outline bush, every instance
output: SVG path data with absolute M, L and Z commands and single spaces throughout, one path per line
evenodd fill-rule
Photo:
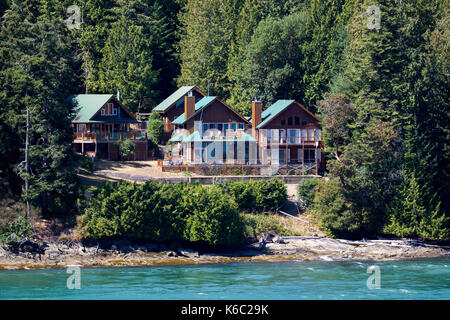
M 287 192 L 284 183 L 278 179 L 271 179 L 269 180 L 259 180 L 239 181 L 225 182 L 220 185 L 225 191 L 233 197 L 237 204 L 239 209 L 250 212 L 273 212 L 287 200 Z
M 242 218 L 244 223 L 244 234 L 245 238 L 256 240 L 257 236 L 264 232 L 272 231 L 276 231 L 280 235 L 288 235 L 288 231 L 279 223 L 279 221 L 275 219 L 273 215 L 260 215 L 244 214 Z
M 89 172 L 92 172 L 94 168 L 94 166 L 93 162 L 89 156 L 85 155 L 80 155 L 79 158 L 79 166 L 83 169 Z
M 160 118 L 159 114 L 155 113 L 152 113 L 149 118 L 148 122 L 147 123 L 147 131 L 148 139 L 154 141 L 156 144 L 160 142 L 163 135 L 164 125 L 163 121 Z
M 319 182 L 319 179 L 315 178 L 313 179 L 304 179 L 300 181 L 297 188 L 297 193 L 300 200 L 301 198 L 305 206 L 310 206 L 313 202 L 314 198 L 315 188 Z
M 189 241 L 206 243 L 212 245 L 226 245 L 237 244 L 242 241 L 242 226 L 237 209 L 237 205 L 231 197 L 223 194 L 221 189 L 217 187 L 207 187 L 195 185 L 177 184 L 163 184 L 150 181 L 143 185 L 139 185 L 123 182 L 106 184 L 101 189 L 97 190 L 89 206 L 86 210 L 81 223 L 85 235 L 94 239 L 118 237 L 122 238 L 141 239 L 164 242 L 185 240 Z
M 242 222 L 239 215 L 238 208 L 234 200 L 228 195 L 224 194 L 220 188 L 215 186 L 211 187 L 198 186 L 186 199 L 189 207 L 192 211 L 187 223 L 186 235 L 189 240 L 194 242 L 199 241 L 204 242 L 210 245 L 230 245 L 240 243 L 243 239 Z
M 329 236 L 343 238 L 359 238 L 366 236 L 374 235 L 372 215 L 364 209 L 355 207 L 354 202 L 349 199 L 349 196 L 343 188 L 339 180 L 335 179 L 331 180 L 322 179 L 317 185 L 313 203 L 313 213 L 319 218 L 320 226 Z
M 135 146 L 133 142 L 129 139 L 124 139 L 126 140 L 119 140 L 115 142 L 115 145 L 118 147 L 121 158 L 125 158 L 129 156 L 134 154 L 135 150 Z
M 33 233 L 33 229 L 28 220 L 26 217 L 20 216 L 22 217 L 19 217 L 13 221 L 6 227 L 0 232 L 0 243 L 10 241 L 10 237 L 14 234 L 20 238 L 27 237 L 31 237 Z

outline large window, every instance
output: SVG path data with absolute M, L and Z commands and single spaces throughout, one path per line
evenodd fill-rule
M 305 163 L 315 163 L 315 150 L 313 149 L 305 149 L 304 151 Z
M 301 136 L 302 141 L 307 141 L 307 131 L 306 129 L 302 129 L 301 132 L 302 134 L 302 138 Z
M 284 129 L 280 129 L 280 143 L 286 143 L 286 138 L 285 131 Z
M 308 132 L 308 140 L 310 141 L 314 141 L 314 129 L 309 129 Z
M 288 142 L 291 144 L 299 144 L 300 142 L 300 129 L 289 129 L 287 130 L 288 136 Z

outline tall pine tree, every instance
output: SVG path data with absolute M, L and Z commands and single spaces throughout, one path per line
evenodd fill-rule
M 0 38 L 0 55 L 2 63 L 0 67 L 0 121 L 2 129 L 5 128 L 8 135 L 3 142 L 6 153 L 2 153 L 2 168 L 10 177 L 13 172 L 25 179 L 24 157 L 26 113 L 28 108 L 30 112 L 30 173 L 28 177 L 30 184 L 29 192 L 23 194 L 24 198 L 31 200 L 35 205 L 41 208 L 44 215 L 67 213 L 72 207 L 78 196 L 78 181 L 74 172 L 74 160 L 71 148 L 72 138 L 71 118 L 72 114 L 71 107 L 63 102 L 71 90 L 74 77 L 74 56 L 70 41 L 64 35 L 66 26 L 59 21 L 38 20 L 39 13 L 35 0 L 22 1 L 14 0 L 11 4 L 11 8 L 6 12 L 1 23 Z

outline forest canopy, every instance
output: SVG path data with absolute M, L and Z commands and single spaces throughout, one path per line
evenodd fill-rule
M 295 99 L 321 118 L 327 154 L 327 174 L 331 179 L 318 185 L 316 197 L 311 201 L 332 234 L 349 237 L 386 235 L 442 239 L 449 239 L 450 160 L 450 110 L 448 97 L 449 81 L 449 20 L 447 0 L 195 0 L 0 0 L 0 44 L 0 176 L 7 191 L 30 201 L 45 212 L 63 214 L 75 207 L 75 200 L 82 192 L 73 169 L 77 162 L 71 150 L 71 109 L 63 102 L 70 93 L 114 93 L 120 90 L 123 102 L 133 112 L 150 111 L 180 85 L 195 85 L 202 91 L 218 96 L 245 116 L 250 116 L 252 97 L 259 96 L 265 109 L 278 99 Z M 31 116 L 29 177 L 24 173 L 25 122 L 28 109 Z M 29 192 L 23 192 L 23 181 L 27 176 L 30 182 Z

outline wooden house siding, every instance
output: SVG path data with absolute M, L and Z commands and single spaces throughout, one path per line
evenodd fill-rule
M 194 125 L 195 121 L 201 121 L 204 123 L 245 123 L 246 127 L 250 127 L 247 120 L 239 115 L 233 110 L 227 106 L 222 102 L 217 99 L 201 110 L 184 124 L 184 128 L 190 132 L 194 132 Z

